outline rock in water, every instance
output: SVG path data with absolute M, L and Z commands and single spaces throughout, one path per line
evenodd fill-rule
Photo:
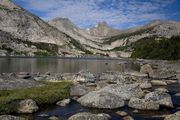
M 123 107 L 125 104 L 124 100 L 119 96 L 118 95 L 106 92 L 96 91 L 92 91 L 94 92 L 91 92 L 85 95 L 78 99 L 78 102 L 82 103 L 81 104 L 81 105 L 89 107 L 99 108 L 112 109 Z
M 159 104 L 153 101 L 154 100 L 150 100 L 135 98 L 131 98 L 128 104 L 129 107 L 142 110 L 158 110 L 159 108 Z
M 31 99 L 26 99 L 28 100 L 23 100 L 19 102 L 18 111 L 18 113 L 32 113 L 36 112 L 39 108 L 36 104 L 36 102 Z
M 144 94 L 144 93 L 140 87 L 139 84 L 116 84 L 114 85 L 109 85 L 99 90 L 99 91 L 104 92 L 106 92 L 114 94 L 121 97 L 121 98 L 125 100 L 129 100 L 131 97 L 135 97 L 140 98 L 145 95 Z
M 82 112 L 84 113 L 78 113 L 70 117 L 68 120 L 109 120 L 112 118 L 107 114 L 102 113 L 100 114 L 94 114 L 86 112 Z
M 65 99 L 63 100 L 62 100 L 56 103 L 56 104 L 60 106 L 64 106 L 68 105 L 71 101 L 71 99 Z
M 180 120 L 180 111 L 176 112 L 176 113 L 166 116 L 164 120 Z
M 173 108 L 173 105 L 171 97 L 168 93 L 163 92 L 159 91 L 154 91 L 156 92 L 152 92 L 145 95 L 145 99 L 148 100 L 152 100 L 163 106 Z

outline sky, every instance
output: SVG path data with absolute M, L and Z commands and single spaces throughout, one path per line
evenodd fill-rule
M 16 3 L 27 10 L 43 19 L 43 20 L 47 21 L 57 17 L 68 18 L 76 25 L 79 27 L 84 28 L 89 28 L 94 26 L 99 22 L 101 22 L 106 21 L 109 25 L 110 26 L 114 28 L 123 29 L 137 26 L 146 24 L 151 21 L 156 20 L 171 20 L 180 21 L 180 0 L 12 0 Z

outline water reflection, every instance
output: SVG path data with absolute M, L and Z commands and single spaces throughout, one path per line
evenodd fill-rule
M 119 60 L 97 59 L 73 59 L 55 58 L 2 58 L 1 56 L 0 61 L 0 73 L 7 72 L 19 72 L 24 71 L 32 73 L 40 72 L 43 73 L 49 71 L 49 72 L 64 73 L 75 73 L 83 69 L 88 69 L 93 73 L 100 73 L 106 71 L 112 71 L 110 70 L 117 71 L 128 71 L 132 68 L 133 69 L 137 69 L 138 67 L 138 65 L 131 63 L 118 65 L 118 61 L 119 62 L 124 60 Z

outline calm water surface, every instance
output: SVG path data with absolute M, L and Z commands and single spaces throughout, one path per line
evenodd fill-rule
M 17 72 L 24 72 L 22 71 L 33 73 L 38 73 L 36 72 L 44 73 L 48 71 L 50 72 L 61 73 L 76 73 L 83 69 L 87 69 L 91 71 L 91 72 L 95 74 L 100 73 L 106 71 L 128 71 L 132 69 L 138 69 L 138 65 L 131 63 L 120 65 L 117 64 L 120 62 L 127 62 L 127 60 L 107 59 L 94 59 L 86 58 L 88 59 L 82 58 L 81 59 L 75 58 L 36 58 L 18 57 L 0 57 L 0 73 L 6 72 L 4 73 Z

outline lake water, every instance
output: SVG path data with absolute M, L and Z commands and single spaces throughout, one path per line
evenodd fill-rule
M 51 57 L 47 58 L 39 57 L 35 58 L 23 57 L 0 57 L 0 73 L 23 72 L 38 73 L 36 72 L 44 73 L 48 71 L 54 73 L 76 73 L 83 69 L 87 69 L 91 72 L 95 74 L 107 71 L 128 71 L 138 69 L 138 65 L 127 61 L 129 60 L 109 59 L 104 59 L 100 58 L 96 59 L 92 58 L 63 58 Z M 117 64 L 120 62 L 127 62 L 129 63 L 127 64 Z

